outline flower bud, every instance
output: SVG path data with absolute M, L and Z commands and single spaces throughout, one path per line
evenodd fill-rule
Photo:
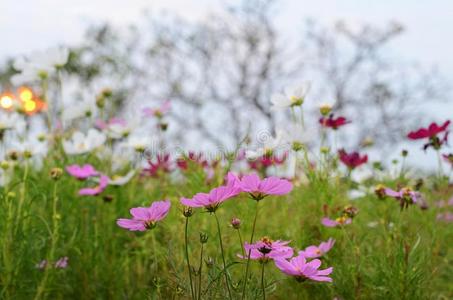
M 232 218 L 231 223 L 230 221 L 231 226 L 235 229 L 240 229 L 241 221 L 240 219 L 236 218 Z
M 115 196 L 109 195 L 104 195 L 106 196 L 102 196 L 104 197 L 102 198 L 105 203 L 111 203 L 113 201 L 114 197 Z
M 4 170 L 5 170 L 9 169 L 10 165 L 11 164 L 7 161 L 3 160 L 2 162 L 1 160 L 0 167 Z
M 200 232 L 200 243 L 204 244 L 207 243 L 208 239 L 208 235 L 206 233 L 202 232 Z
M 401 153 L 402 158 L 403 157 L 407 157 L 408 155 L 408 151 L 404 149 L 403 149 Z
M 184 207 L 183 209 L 183 213 L 184 217 L 188 218 L 192 216 L 193 215 L 193 211 L 192 207 Z
M 208 257 L 205 261 L 206 265 L 208 268 L 212 268 L 214 266 L 215 262 L 213 258 L 212 257 Z
M 27 150 L 26 149 L 23 153 L 23 157 L 26 159 L 28 159 L 32 157 L 33 155 L 33 153 L 31 151 Z
M 330 152 L 330 148 L 325 146 L 324 146 L 320 148 L 320 152 L 323 154 L 328 154 Z
M 375 188 L 374 193 L 375 191 L 375 193 L 379 199 L 383 199 L 386 195 L 385 193 L 385 189 L 386 189 L 384 185 L 380 184 L 378 184 Z
M 345 206 L 343 210 L 343 214 L 350 218 L 354 218 L 358 213 L 358 209 L 355 207 L 351 205 L 347 205 L 349 206 Z
M 16 161 L 19 157 L 19 153 L 18 152 L 13 150 L 14 151 L 10 151 L 8 154 L 9 159 L 14 160 L 12 161 Z
M 59 180 L 63 174 L 63 170 L 60 168 L 52 168 L 50 172 L 50 177 L 54 180 Z
M 326 116 L 332 111 L 332 106 L 329 104 L 322 104 L 319 108 L 321 115 Z

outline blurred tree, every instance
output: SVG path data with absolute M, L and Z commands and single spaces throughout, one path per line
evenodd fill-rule
M 171 99 L 173 105 L 170 134 L 173 140 L 186 144 L 203 136 L 205 140 L 219 147 L 231 147 L 243 139 L 249 129 L 252 134 L 259 129 L 273 129 L 278 122 L 285 119 L 271 112 L 269 101 L 272 94 L 281 90 L 284 85 L 312 81 L 312 87 L 307 105 L 311 110 L 311 123 L 315 124 L 318 117 L 313 100 L 318 99 L 334 102 L 337 114 L 343 114 L 353 121 L 349 135 L 350 144 L 356 146 L 366 137 L 379 140 L 382 146 L 394 143 L 414 120 L 413 107 L 425 101 L 440 100 L 445 92 L 441 85 L 440 76 L 403 63 L 393 61 L 386 46 L 404 30 L 394 22 L 383 30 L 366 24 L 353 29 L 339 21 L 333 29 L 309 21 L 299 40 L 285 41 L 274 24 L 276 3 L 268 0 L 251 0 L 229 7 L 201 22 L 187 22 L 169 14 L 147 15 L 143 21 L 127 28 L 115 28 L 108 24 L 93 26 L 87 32 L 86 41 L 73 49 L 66 70 L 79 83 L 81 94 L 95 94 L 103 87 L 113 87 L 116 97 L 114 107 L 125 114 L 132 113 L 136 107 L 155 100 Z M 4 72 L 3 80 L 12 73 L 8 65 Z

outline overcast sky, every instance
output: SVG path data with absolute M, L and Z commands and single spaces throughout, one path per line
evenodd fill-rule
M 44 49 L 60 44 L 75 44 L 82 39 L 84 31 L 89 24 L 107 21 L 119 25 L 133 23 L 139 19 L 144 10 L 158 12 L 165 10 L 176 13 L 191 20 L 201 20 L 208 12 L 219 10 L 222 3 L 232 1 L 208 0 L 0 0 L 0 61 L 7 57 L 27 53 L 33 50 Z M 384 26 L 390 21 L 398 21 L 406 28 L 406 33 L 392 44 L 392 48 L 403 60 L 420 62 L 426 67 L 437 66 L 450 82 L 453 82 L 453 6 L 453 0 L 300 0 L 282 0 L 276 7 L 276 24 L 284 33 L 289 33 L 300 25 L 308 17 L 330 25 L 339 18 L 353 24 L 366 22 Z M 437 119 L 453 118 L 453 100 L 439 106 Z

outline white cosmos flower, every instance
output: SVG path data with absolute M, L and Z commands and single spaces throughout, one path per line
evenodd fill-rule
M 103 145 L 106 140 L 106 136 L 102 133 L 95 129 L 89 129 L 86 135 L 79 131 L 74 132 L 70 140 L 63 140 L 63 147 L 66 153 L 71 155 L 74 154 L 81 154 L 89 152 Z
M 46 50 L 47 51 L 36 51 L 25 57 L 19 57 L 14 61 L 13 66 L 19 73 L 13 76 L 11 80 L 13 84 L 18 85 L 27 82 L 33 81 L 40 78 L 46 77 L 57 68 L 61 68 L 67 63 L 69 55 L 69 50 L 66 48 L 59 47 Z
M 278 131 L 282 137 L 282 143 L 287 144 L 289 148 L 296 151 L 301 150 L 303 146 L 309 144 L 314 138 L 314 130 L 310 130 L 304 129 L 301 125 L 295 124 L 290 125 L 283 128 L 277 129 L 277 133 Z
M 151 144 L 150 140 L 146 137 L 143 135 L 133 135 L 128 138 L 124 145 L 129 148 L 131 148 L 138 152 L 142 152 L 146 150 Z
M 84 100 L 86 101 L 75 102 L 71 103 L 71 107 L 65 107 L 63 111 L 62 117 L 63 121 L 71 121 L 76 119 L 88 117 L 95 114 L 97 108 L 95 102 L 95 101 L 90 100 Z
M 1 112 L 0 113 L 0 132 L 6 130 L 10 129 L 14 129 L 16 132 L 21 133 L 25 130 L 26 123 L 24 118 L 25 117 L 17 113 Z
M 109 185 L 121 186 L 127 183 L 134 177 L 135 173 L 135 171 L 134 170 L 130 170 L 126 175 L 122 176 L 115 175 L 110 178 L 109 179 Z
M 275 94 L 271 97 L 272 109 L 282 109 L 290 107 L 299 106 L 303 104 L 305 97 L 309 90 L 310 86 L 308 83 L 293 87 L 289 87 L 285 88 L 284 93 Z
M 263 142 L 261 140 L 262 146 L 255 149 L 252 149 L 246 150 L 245 155 L 247 159 L 255 159 L 267 154 L 273 153 L 276 149 L 282 145 L 282 140 L 283 136 L 281 131 L 277 131 L 277 133 L 275 137 L 270 136 L 270 137 L 263 138 Z

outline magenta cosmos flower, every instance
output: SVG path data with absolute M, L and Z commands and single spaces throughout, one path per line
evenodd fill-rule
M 157 222 L 165 218 L 169 211 L 171 206 L 171 202 L 167 200 L 162 201 L 157 201 L 152 203 L 150 207 L 138 207 L 130 209 L 130 214 L 132 215 L 132 219 L 127 219 L 121 218 L 117 220 L 117 225 L 123 228 L 127 229 L 131 231 L 146 231 L 147 229 L 151 229 L 155 227 Z
M 287 194 L 291 191 L 293 186 L 291 182 L 287 180 L 272 176 L 261 180 L 258 175 L 254 174 L 246 175 L 240 179 L 235 175 L 231 172 L 229 172 L 227 178 L 228 185 L 231 185 L 239 188 L 243 192 L 249 193 L 249 194 L 253 199 L 258 201 L 269 195 L 282 195 Z
M 335 244 L 335 240 L 331 238 L 329 238 L 327 242 L 321 242 L 319 246 L 315 246 L 313 245 L 308 247 L 304 250 L 298 253 L 304 255 L 304 257 L 309 258 L 317 258 L 322 256 L 328 252 L 333 246 Z
M 419 204 L 423 209 L 426 205 L 420 193 L 411 189 L 407 187 L 405 187 L 398 191 L 395 191 L 387 187 L 384 191 L 385 195 L 393 198 L 399 201 L 400 203 L 401 209 L 407 208 L 409 205 L 414 204 Z
M 266 237 L 264 237 L 256 243 L 252 244 L 245 243 L 244 248 L 246 253 L 250 253 L 250 260 L 259 260 L 265 262 L 271 259 L 282 259 L 291 258 L 293 255 L 293 249 L 287 245 L 290 241 L 284 241 L 276 240 L 278 241 L 273 241 Z M 248 255 L 245 256 L 237 254 L 239 255 L 237 256 L 243 259 L 248 259 Z
M 334 220 L 330 219 L 326 217 L 322 218 L 321 223 L 326 227 L 339 227 L 346 225 L 351 224 L 352 220 L 352 219 L 345 216 L 342 216 Z
M 90 177 L 99 175 L 99 174 L 92 165 L 88 164 L 81 166 L 74 164 L 75 165 L 70 165 L 66 167 L 66 171 L 72 176 L 80 180 L 84 180 Z
M 66 257 L 62 257 L 55 262 L 55 268 L 61 268 L 63 269 L 68 267 L 68 257 L 64 256 Z
M 191 207 L 202 207 L 206 208 L 210 212 L 214 212 L 219 206 L 223 202 L 239 194 L 241 190 L 237 187 L 232 185 L 228 185 L 226 186 L 221 186 L 213 189 L 208 193 L 198 193 L 191 199 L 186 198 L 182 197 L 180 201 L 184 206 Z
M 101 175 L 99 179 L 99 183 L 97 186 L 90 188 L 86 188 L 80 189 L 78 194 L 82 196 L 95 196 L 103 192 L 108 185 L 109 181 L 109 179 L 107 176 L 103 175 Z
M 420 128 L 419 130 L 410 132 L 407 137 L 410 139 L 414 140 L 428 138 L 429 142 L 422 147 L 426 150 L 426 149 L 431 146 L 435 149 L 440 149 L 443 144 L 447 142 L 448 138 L 448 133 L 447 129 L 450 123 L 448 119 L 445 123 L 440 126 L 435 123 L 431 123 L 428 128 Z M 438 136 L 438 134 L 444 132 L 445 132 L 444 136 L 441 140 Z
M 323 270 L 319 270 L 321 263 L 320 259 L 315 259 L 309 262 L 307 262 L 303 254 L 299 254 L 299 255 L 290 259 L 289 261 L 285 259 L 275 259 L 274 261 L 276 266 L 284 273 L 288 275 L 293 276 L 299 281 L 304 281 L 308 279 L 315 281 L 328 282 L 332 282 L 332 278 L 328 277 L 332 272 L 333 268 L 331 267 Z
M 347 153 L 344 149 L 340 149 L 338 152 L 339 156 L 341 162 L 347 166 L 351 170 L 367 162 L 368 160 L 368 156 L 366 155 L 362 156 L 357 152 Z
M 351 121 L 349 121 L 344 117 L 339 117 L 335 119 L 333 114 L 330 114 L 328 118 L 323 117 L 319 119 L 319 123 L 324 127 L 331 128 L 335 130 L 336 130 L 340 127 L 345 125 L 351 123 Z

